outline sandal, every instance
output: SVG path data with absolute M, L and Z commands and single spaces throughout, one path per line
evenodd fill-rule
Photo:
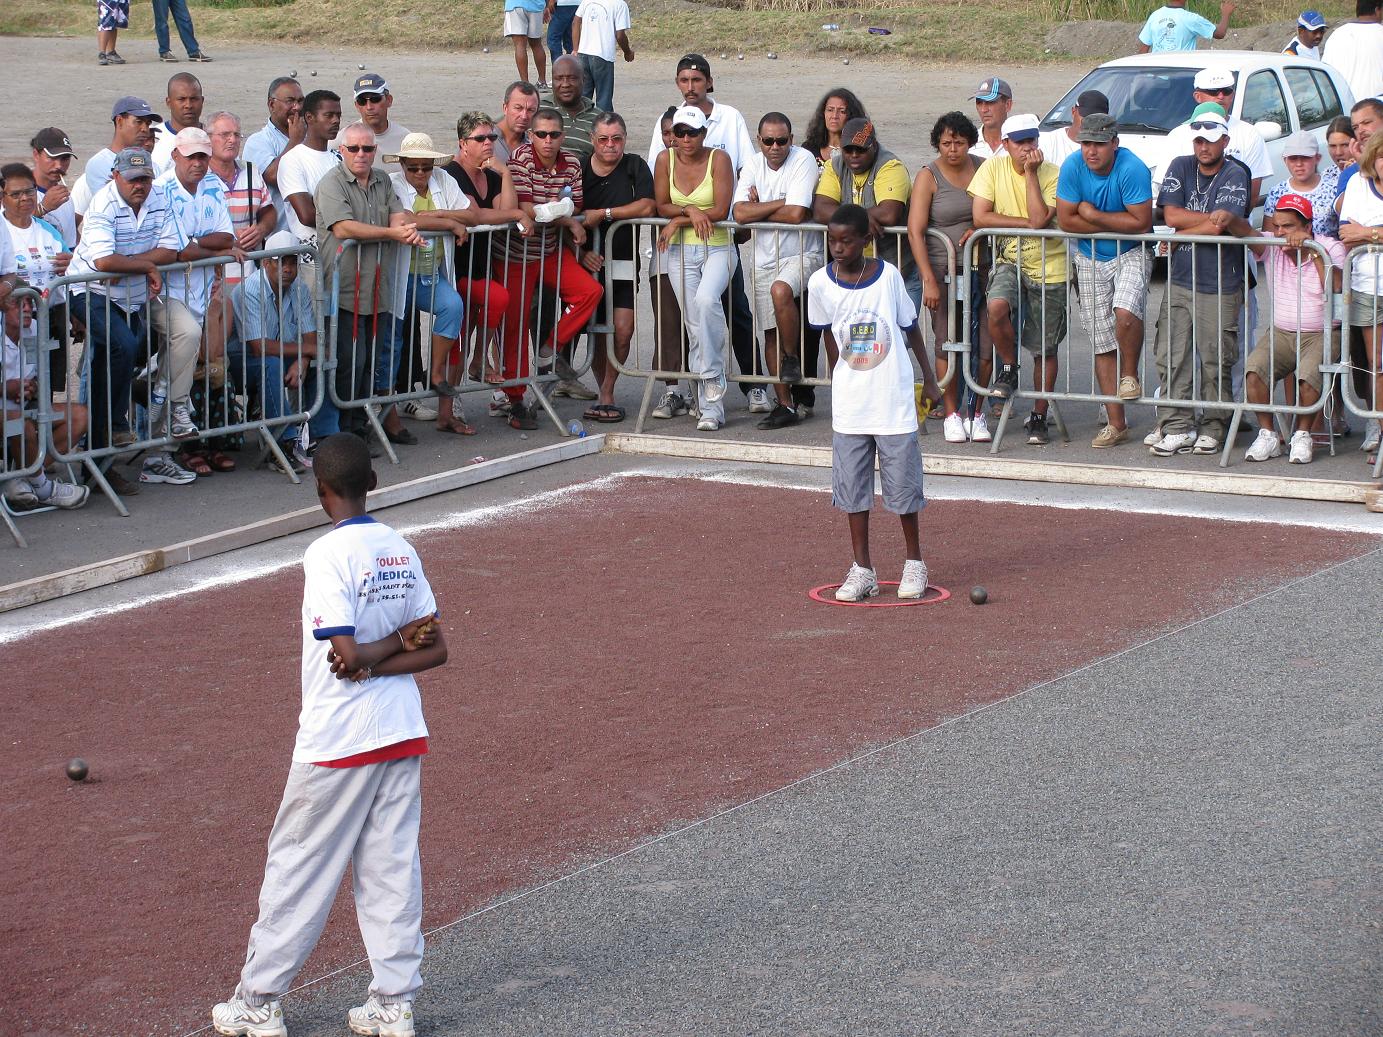
M 586 409 L 583 415 L 583 419 L 604 423 L 615 423 L 623 421 L 626 415 L 624 408 L 611 404 L 596 404 Z
M 237 462 L 220 450 L 212 450 L 206 457 L 207 462 L 212 469 L 217 472 L 230 472 L 235 470 L 237 466 Z
M 182 466 L 193 472 L 199 477 L 212 475 L 213 471 L 206 457 L 200 453 L 184 453 L 180 455 L 179 460 Z
M 440 422 L 435 426 L 437 430 L 447 433 L 469 436 L 477 434 L 475 428 L 462 419 L 454 418 L 444 423 Z

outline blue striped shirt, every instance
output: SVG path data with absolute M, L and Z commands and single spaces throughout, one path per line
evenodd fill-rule
M 69 277 L 98 273 L 95 262 L 113 255 L 135 256 L 159 247 L 164 235 L 168 203 L 164 190 L 155 183 L 138 214 L 119 193 L 117 181 L 113 180 L 95 194 L 85 216 L 81 238 L 68 269 Z M 76 287 L 75 291 L 92 291 L 105 296 L 128 312 L 136 311 L 148 303 L 148 285 L 145 275 L 112 276 Z

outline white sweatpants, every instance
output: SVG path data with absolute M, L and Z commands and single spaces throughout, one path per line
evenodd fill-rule
M 250 1005 L 261 1005 L 287 991 L 320 936 L 347 864 L 351 865 L 358 924 L 374 974 L 370 992 L 384 1002 L 409 1000 L 422 983 L 420 968 L 424 945 L 421 929 L 422 888 L 418 845 L 421 755 L 393 761 L 340 769 L 293 763 L 270 838 L 258 920 L 253 927 L 238 992 Z
M 671 245 L 667 251 L 668 273 L 683 314 L 689 345 L 689 370 L 702 379 L 697 385 L 699 410 L 702 416 L 724 422 L 725 409 L 723 399 L 712 402 L 706 397 L 705 382 L 725 378 L 725 348 L 729 332 L 722 303 L 738 261 L 738 250 L 732 245 Z

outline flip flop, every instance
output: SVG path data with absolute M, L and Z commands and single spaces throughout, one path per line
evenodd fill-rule
M 452 422 L 445 425 L 439 424 L 434 427 L 438 430 L 447 433 L 467 436 L 471 436 L 477 434 L 475 428 L 464 421 L 458 421 L 454 418 Z
M 598 404 L 588 408 L 582 416 L 587 420 L 591 420 L 602 423 L 615 423 L 623 421 L 626 415 L 624 408 L 614 405 Z

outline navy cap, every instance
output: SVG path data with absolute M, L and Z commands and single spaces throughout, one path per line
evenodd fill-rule
M 140 98 L 132 96 L 125 96 L 116 101 L 112 109 L 112 120 L 126 114 L 140 117 L 149 118 L 157 122 L 162 122 L 162 117 L 152 110 L 147 102 Z
M 357 98 L 364 94 L 385 94 L 389 92 L 388 82 L 380 75 L 373 73 L 366 73 L 357 78 L 353 87 L 353 95 Z
M 991 102 L 1003 97 L 1012 99 L 1013 95 L 1011 86 L 1003 79 L 996 77 L 991 77 L 981 83 L 972 97 L 973 100 Z

